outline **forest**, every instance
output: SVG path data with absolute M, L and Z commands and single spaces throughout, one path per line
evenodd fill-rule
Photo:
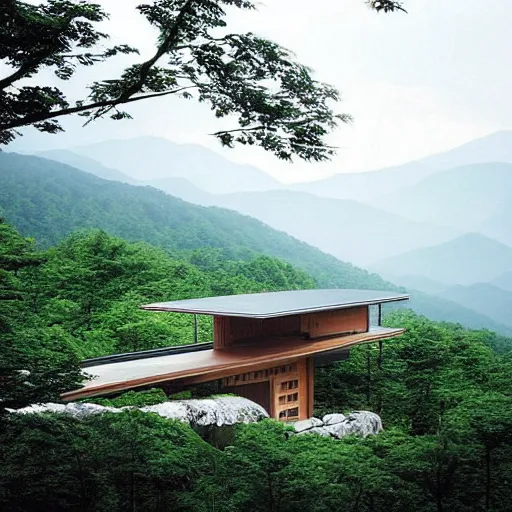
M 187 425 L 134 410 L 80 420 L 55 414 L 11 415 L 6 409 L 58 399 L 59 393 L 80 382 L 79 360 L 86 357 L 191 342 L 191 321 L 177 314 L 157 315 L 140 311 L 136 306 L 148 301 L 210 295 L 316 287 L 316 281 L 305 272 L 275 258 L 255 254 L 246 260 L 228 259 L 218 250 L 167 251 L 142 243 L 129 242 L 100 230 L 76 231 L 56 245 L 43 250 L 3 221 L 0 225 L 0 346 L 1 376 L 0 509 L 5 510 L 86 510 L 279 511 L 345 509 L 355 511 L 509 511 L 511 499 L 512 421 L 512 340 L 485 330 L 469 330 L 457 324 L 433 322 L 406 309 L 388 313 L 385 324 L 407 328 L 403 337 L 385 342 L 382 361 L 375 346 L 367 345 L 353 349 L 348 360 L 317 369 L 315 397 L 316 413 L 371 409 L 382 416 L 385 431 L 375 436 L 346 438 L 340 441 L 313 435 L 293 436 L 289 426 L 272 420 L 239 426 L 224 435 L 221 442 L 212 442 Z M 112 401 L 124 405 L 170 399 L 158 391 L 127 394 Z M 209 321 L 200 319 L 199 341 L 207 341 L 212 331 Z

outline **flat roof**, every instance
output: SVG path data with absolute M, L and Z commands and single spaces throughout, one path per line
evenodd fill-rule
M 393 292 L 366 290 L 344 289 L 315 289 L 313 290 L 302 290 L 222 296 L 182 300 L 149 304 L 141 306 L 143 310 L 191 313 L 220 316 L 230 316 L 260 318 L 267 318 L 338 309 L 396 301 L 409 300 L 409 295 Z
M 117 362 L 84 368 L 84 372 L 93 376 L 92 380 L 85 381 L 82 388 L 62 394 L 62 398 L 67 401 L 108 394 L 167 381 L 200 376 L 204 381 L 213 380 L 226 376 L 249 372 L 261 366 L 265 367 L 278 366 L 286 361 L 348 347 L 359 344 L 397 336 L 402 334 L 405 330 L 380 327 L 375 327 L 368 332 L 313 341 L 299 337 L 279 338 L 271 338 L 271 343 L 236 346 L 218 350 L 211 349 L 194 352 L 173 354 L 148 358 Z

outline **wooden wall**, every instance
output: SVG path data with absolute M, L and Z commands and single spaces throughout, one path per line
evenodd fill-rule
M 263 340 L 269 337 L 300 335 L 301 318 L 299 314 L 288 316 L 264 319 L 259 319 L 235 317 L 214 317 L 214 349 L 218 349 L 228 347 L 242 341 L 246 341 Z
M 369 327 L 368 320 L 368 306 L 350 308 L 299 315 L 294 315 L 264 319 L 259 319 L 236 317 L 214 317 L 214 349 L 220 349 L 246 342 L 265 340 L 264 338 L 303 335 L 312 339 L 332 335 L 347 333 L 359 333 L 368 331 Z
M 337 334 L 366 332 L 369 328 L 368 321 L 368 306 L 357 307 L 337 310 L 306 314 L 301 316 L 301 332 L 308 335 L 310 339 Z

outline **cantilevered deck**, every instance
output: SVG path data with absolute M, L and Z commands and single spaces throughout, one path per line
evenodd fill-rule
M 401 335 L 405 330 L 380 327 L 373 327 L 367 332 L 338 336 L 332 336 L 311 340 L 300 337 L 268 338 L 265 343 L 255 343 L 229 347 L 219 350 L 212 349 L 195 352 L 175 354 L 103 364 L 84 368 L 87 373 L 94 376 L 92 380 L 85 382 L 83 388 L 63 394 L 62 398 L 68 401 L 120 392 L 126 390 L 181 379 L 185 379 L 189 385 L 223 378 L 238 373 L 242 373 L 296 361 L 301 358 L 369 342 L 373 342 Z

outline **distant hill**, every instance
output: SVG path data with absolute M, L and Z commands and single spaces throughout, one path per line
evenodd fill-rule
M 472 141 L 448 151 L 443 152 L 424 158 L 404 164 L 367 172 L 351 173 L 342 173 L 317 181 L 292 185 L 292 189 L 313 193 L 324 197 L 328 197 L 366 201 L 373 205 L 372 199 L 395 193 L 404 188 L 413 186 L 429 176 L 455 167 L 492 162 L 512 163 L 512 131 L 500 131 Z M 404 210 L 389 210 L 402 214 Z
M 104 179 L 118 181 L 126 183 L 136 184 L 137 181 L 117 169 L 106 167 L 99 162 L 91 158 L 66 150 L 49 150 L 35 154 L 38 156 L 69 165 L 78 169 L 89 173 Z
M 410 307 L 427 317 L 438 321 L 442 321 L 459 323 L 467 327 L 474 329 L 486 328 L 506 336 L 512 336 L 512 328 L 508 325 L 498 322 L 479 312 L 448 299 L 425 294 L 413 291 L 411 293 Z
M 412 162 L 406 164 L 373 171 L 352 173 L 340 173 L 324 179 L 311 182 L 299 183 L 290 185 L 286 188 L 298 191 L 308 192 L 319 196 L 342 199 L 351 199 L 359 201 L 370 201 L 374 198 L 396 191 L 403 187 L 417 183 L 434 171 L 419 162 Z
M 512 246 L 512 191 L 510 191 L 510 197 L 506 204 L 502 206 L 501 210 L 497 213 L 491 216 L 481 223 L 478 228 L 479 231 L 505 244 Z
M 490 162 L 499 162 L 512 163 L 512 131 L 499 131 L 477 139 L 468 142 L 451 150 L 437 154 L 421 159 L 420 162 L 430 168 L 438 170 L 443 170 L 466 165 Z
M 487 283 L 478 283 L 468 286 L 457 286 L 450 288 L 441 294 L 441 297 L 452 301 L 479 312 L 499 323 L 506 325 L 512 328 L 512 292 Z
M 505 290 L 512 291 L 512 271 L 510 271 L 496 277 L 490 281 L 490 284 L 494 284 L 493 285 Z
M 392 276 L 414 275 L 448 284 L 458 284 L 467 285 L 475 283 L 488 281 L 512 269 L 512 248 L 479 234 L 471 233 L 457 238 L 451 241 L 431 247 L 410 251 L 406 253 L 380 261 L 370 266 L 372 270 L 391 280 Z
M 440 172 L 428 177 L 414 185 L 374 200 L 373 204 L 387 211 L 418 221 L 449 225 L 467 231 L 478 231 L 480 226 L 488 219 L 501 213 L 510 203 L 512 186 L 512 164 L 506 163 L 487 163 L 469 165 Z M 495 225 L 500 225 L 498 220 Z
M 218 197 L 217 195 L 211 194 L 194 185 L 192 182 L 185 178 L 179 177 L 168 177 L 159 179 L 137 182 L 141 185 L 154 187 L 171 195 L 192 203 L 205 206 L 210 206 L 217 202 L 211 198 Z
M 108 167 L 119 169 L 134 179 L 147 182 L 173 177 L 184 177 L 196 186 L 210 193 L 229 193 L 241 191 L 266 190 L 278 188 L 282 185 L 269 175 L 253 166 L 234 163 L 217 153 L 199 145 L 187 144 L 177 144 L 163 138 L 145 136 L 136 138 L 109 140 L 90 145 L 71 148 L 73 152 L 93 158 Z
M 229 208 L 254 217 L 277 229 L 282 230 L 339 258 L 359 265 L 363 265 L 393 255 L 420 247 L 425 247 L 452 239 L 460 233 L 453 229 L 415 222 L 356 201 L 324 198 L 302 192 L 280 190 L 264 192 L 249 192 L 226 195 L 210 196 L 210 203 Z
M 0 152 L 0 213 L 26 236 L 33 236 L 45 246 L 54 244 L 76 229 L 96 227 L 131 241 L 143 241 L 172 250 L 184 250 L 205 247 L 216 247 L 237 258 L 248 257 L 252 251 L 278 257 L 308 271 L 323 287 L 394 289 L 393 285 L 366 271 L 341 261 L 284 233 L 274 230 L 257 220 L 226 209 L 193 205 L 151 187 L 140 187 L 102 179 L 69 166 L 38 157 Z
M 448 286 L 438 281 L 432 280 L 420 275 L 397 275 L 393 277 L 393 282 L 398 285 L 410 290 L 417 290 L 424 293 L 432 295 L 438 295 L 445 291 Z

